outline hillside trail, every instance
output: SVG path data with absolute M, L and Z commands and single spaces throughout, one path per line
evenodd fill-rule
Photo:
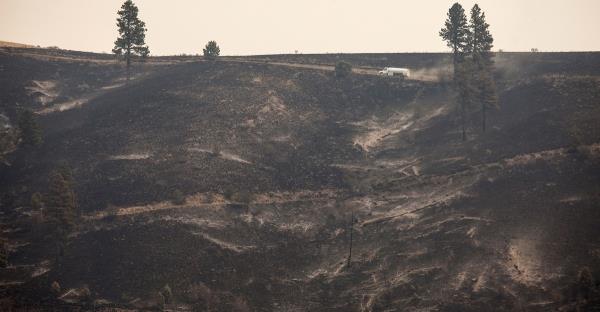
M 335 71 L 335 66 L 331 65 L 313 64 L 298 63 L 284 62 L 276 62 L 261 60 L 246 59 L 230 58 L 220 60 L 222 61 L 235 62 L 257 64 L 264 64 L 296 68 L 309 69 L 332 72 Z M 373 76 L 382 76 L 378 73 L 382 68 L 368 67 L 360 66 L 362 67 L 353 67 L 351 71 L 355 74 Z M 412 75 L 404 79 L 408 80 L 421 81 L 425 81 L 434 82 L 439 80 L 437 76 L 433 75 Z M 418 73 L 422 70 L 417 70 Z

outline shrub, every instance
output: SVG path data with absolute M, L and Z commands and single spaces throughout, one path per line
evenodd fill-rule
M 178 189 L 177 189 L 173 191 L 172 196 L 171 202 L 176 205 L 182 205 L 186 202 L 184 194 Z
M 210 154 L 209 152 L 209 156 L 216 158 L 218 158 L 221 154 L 221 150 L 220 146 L 215 144 L 212 148 Z
M 59 285 L 58 281 L 54 281 L 53 283 L 52 281 L 50 288 L 55 294 L 59 294 L 61 291 L 62 290 L 60 284 Z
M 104 221 L 111 222 L 115 221 L 118 215 L 119 209 L 117 206 L 112 205 L 108 205 L 108 206 L 105 210 L 105 214 L 102 220 Z
M 245 213 L 248 213 L 250 208 L 250 204 L 253 198 L 252 194 L 246 191 L 240 191 L 238 192 L 233 194 L 232 199 L 231 197 L 232 204 L 228 205 L 231 208 L 235 211 L 245 210 Z
M 227 200 L 229 201 L 233 200 L 234 192 L 232 189 L 228 188 L 223 191 L 223 197 Z
M 167 283 L 162 289 L 160 293 L 164 299 L 164 303 L 166 304 L 170 304 L 172 302 L 172 298 L 173 296 L 172 291 L 169 285 Z
M 335 76 L 338 78 L 343 78 L 349 76 L 352 72 L 352 65 L 348 63 L 343 61 L 340 61 L 336 63 L 335 68 Z
M 241 191 L 236 193 L 235 193 L 232 199 L 236 202 L 240 204 L 244 204 L 245 205 L 249 204 L 252 200 L 253 195 L 246 191 Z

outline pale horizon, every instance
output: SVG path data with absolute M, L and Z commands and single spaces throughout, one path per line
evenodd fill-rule
M 206 41 L 217 40 L 223 55 L 245 55 L 303 53 L 388 53 L 411 52 L 449 52 L 448 48 L 438 35 L 438 31 L 442 28 L 448 9 L 455 1 L 440 0 L 403 2 L 384 0 L 368 4 L 362 1 L 310 0 L 296 2 L 271 0 L 241 1 L 233 0 L 202 4 L 189 0 L 174 1 L 169 3 L 161 1 L 137 0 L 141 18 L 148 28 L 146 40 L 152 55 L 201 54 Z M 485 12 L 494 39 L 494 50 L 525 51 L 535 48 L 542 52 L 581 51 L 600 51 L 600 41 L 596 32 L 600 27 L 600 20 L 596 16 L 600 9 L 600 1 L 590 0 L 563 1 L 517 0 L 501 1 L 484 0 L 480 1 L 460 1 L 467 14 L 474 3 L 478 3 Z M 18 0 L 0 0 L 0 40 L 40 46 L 57 46 L 64 49 L 95 52 L 110 52 L 117 36 L 116 13 L 124 0 L 91 1 L 60 0 L 52 1 Z

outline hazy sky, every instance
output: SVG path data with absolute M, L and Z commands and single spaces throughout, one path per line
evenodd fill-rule
M 292 53 L 297 49 L 300 53 L 369 52 L 432 52 L 448 50 L 438 36 L 448 9 L 456 1 L 434 0 L 218 0 L 211 1 L 192 0 L 134 0 L 140 9 L 140 16 L 146 23 L 148 29 L 146 41 L 153 55 L 189 53 L 200 53 L 207 40 L 217 40 L 224 55 L 275 53 Z M 460 1 L 467 11 L 477 2 L 486 13 L 495 41 L 495 48 L 507 51 L 524 51 L 534 47 L 542 51 L 565 51 L 600 50 L 600 0 L 482 0 L 478 1 Z M 124 0 L 0 0 L 0 40 L 87 51 L 110 52 L 117 34 L 115 22 L 116 13 Z

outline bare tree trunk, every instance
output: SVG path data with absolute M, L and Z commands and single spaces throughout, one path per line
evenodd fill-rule
M 127 76 L 127 81 L 131 80 L 130 79 L 130 58 L 131 57 L 127 56 L 126 66 Z
M 126 65 L 127 77 L 127 81 L 131 80 L 130 79 L 130 75 L 131 57 L 131 49 L 128 48 L 126 52 Z
M 456 91 L 461 92 L 459 89 L 458 84 L 457 75 L 459 60 L 459 56 L 458 47 L 455 45 L 453 49 L 453 67 L 454 71 L 453 75 L 454 87 Z M 462 101 L 465 99 L 460 99 L 461 102 L 459 103 L 460 107 L 461 121 L 461 137 L 463 142 L 466 141 L 466 137 L 465 120 L 466 119 L 465 114 L 465 103 Z
M 458 47 L 455 43 L 454 45 L 453 50 L 453 65 L 454 73 L 453 77 L 455 84 L 456 82 L 457 66 L 459 62 L 459 56 Z

